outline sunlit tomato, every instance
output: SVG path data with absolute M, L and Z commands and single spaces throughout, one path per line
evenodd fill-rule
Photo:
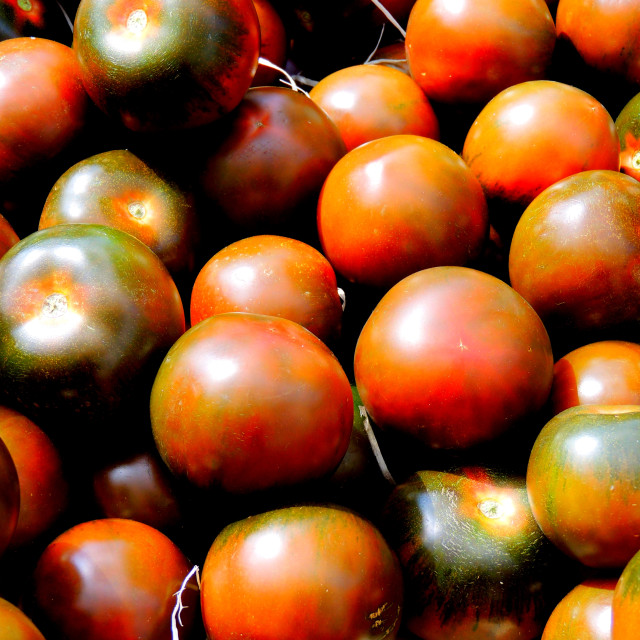
M 637 275 L 640 258 L 640 237 L 637 231 L 640 224 L 640 182 L 617 171 L 584 171 L 556 183 L 544 191 L 526 208 L 515 229 L 509 255 L 509 271 L 511 284 L 537 311 L 550 331 L 569 329 L 572 333 L 597 334 L 609 339 L 613 330 L 628 325 L 635 327 L 640 320 L 640 280 Z
M 151 392 L 151 416 L 153 433 L 158 450 L 170 469 L 196 486 L 221 488 L 230 493 L 245 493 L 277 487 L 288 487 L 329 474 L 339 463 L 347 448 L 352 425 L 353 401 L 349 382 L 337 359 L 323 342 L 299 324 L 285 318 L 237 312 L 213 316 L 192 327 L 172 347 L 159 369 Z
M 10 453 L 4 442 L 0 438 L 0 556 L 4 553 L 8 546 L 13 535 L 18 521 L 20 502 L 20 491 L 18 477 L 16 468 Z
M 569 408 L 553 417 L 541 430 L 532 448 L 527 473 L 527 489 L 533 513 L 544 534 L 565 553 L 589 567 L 622 568 L 640 548 L 640 452 L 640 405 L 583 405 Z
M 386 288 L 420 269 L 444 265 L 463 265 L 480 254 L 488 233 L 488 210 L 482 188 L 460 157 L 447 147 L 437 141 L 414 135 L 397 135 L 379 139 L 352 150 L 336 164 L 326 179 L 318 203 L 317 224 L 323 251 L 335 269 L 349 281 Z
M 525 206 L 545 188 L 565 177 L 590 169 L 608 169 L 617 171 L 619 167 L 619 145 L 613 119 L 599 101 L 580 89 L 564 83 L 542 80 L 517 84 L 501 92 L 484 107 L 468 131 L 464 144 L 462 155 L 480 181 L 488 197 Z
M 3 636 L 8 640 L 45 640 L 45 638 L 28 616 L 20 609 L 6 599 L 0 598 L 0 629 L 2 629 Z
M 252 0 L 145 0 L 81 0 L 75 17 L 73 47 L 77 54 L 85 87 L 94 102 L 106 113 L 130 129 L 144 131 L 188 128 L 212 122 L 235 107 L 249 86 L 256 70 L 260 44 L 259 22 Z
M 612 640 L 635 640 L 640 626 L 640 550 L 629 561 L 624 568 L 614 590 L 612 609 Z
M 39 222 L 40 230 L 62 223 L 95 223 L 114 227 L 127 232 L 136 237 L 152 249 L 173 275 L 191 271 L 194 266 L 196 235 L 195 211 L 188 196 L 176 186 L 164 178 L 150 165 L 128 150 L 112 150 L 92 156 L 79 162 L 67 170 L 54 184 L 46 200 Z
M 16 467 L 20 488 L 20 506 L 18 522 L 11 540 L 11 547 L 24 546 L 51 527 L 67 506 L 68 486 L 64 474 L 62 460 L 56 447 L 47 435 L 33 422 L 21 414 L 5 407 L 0 407 L 0 435 L 10 453 Z
M 640 180 L 640 93 L 638 93 L 626 103 L 618 115 L 615 121 L 615 126 L 619 137 L 620 147 L 620 170 L 638 180 Z
M 20 240 L 10 223 L 0 213 L 0 258 L 15 244 Z
M 269 0 L 253 0 L 260 26 L 260 57 L 282 68 L 285 66 L 288 46 L 286 30 L 281 17 Z M 282 77 L 281 72 L 263 64 L 259 64 L 250 86 L 272 85 L 278 77 Z
M 502 90 L 516 83 L 544 78 L 550 62 L 556 39 L 555 25 L 545 0 L 485 0 L 480 3 L 473 0 L 418 0 L 413 6 L 407 26 L 406 48 L 409 65 L 413 76 L 429 98 L 445 102 L 486 102 Z
M 382 65 L 362 64 L 341 69 L 323 78 L 309 92 L 310 97 L 325 110 L 337 125 L 348 151 L 368 141 L 396 134 L 413 134 L 435 139 L 439 138 L 439 125 L 434 111 L 424 93 L 412 78 L 397 70 Z
M 576 586 L 556 605 L 545 626 L 541 640 L 565 640 L 572 638 L 583 640 L 611 640 L 612 628 L 612 603 L 616 579 L 612 578 L 606 579 L 587 579 Z
M 332 342 L 339 337 L 342 317 L 342 302 L 337 285 L 335 273 L 327 260 L 319 251 L 307 244 L 297 240 L 279 236 L 263 235 L 245 238 L 229 245 L 215 254 L 199 272 L 193 286 L 190 303 L 190 317 L 192 326 L 210 316 L 233 311 L 240 311 L 284 317 L 299 323 L 325 342 Z
M 401 562 L 405 583 L 405 607 L 403 619 L 409 630 L 424 640 L 474 639 L 481 640 L 531 640 L 538 637 L 553 603 L 559 581 L 554 569 L 556 551 L 539 529 L 529 507 L 524 479 L 501 475 L 487 468 L 469 468 L 450 472 L 421 470 L 396 487 L 385 506 L 383 531 Z
M 171 614 L 176 602 L 176 595 L 191 568 L 190 563 L 177 546 L 161 532 L 145 524 L 125 519 L 101 519 L 81 523 L 64 532 L 48 545 L 39 559 L 34 572 L 34 619 L 47 637 L 68 640 L 137 640 L 164 640 L 171 636 Z M 187 637 L 197 614 L 197 587 L 190 582 L 181 598 L 186 607 L 182 612 L 183 634 Z
M 355 379 L 364 405 L 378 426 L 409 434 L 433 447 L 461 448 L 492 439 L 542 407 L 547 399 L 552 384 L 553 358 L 548 335 L 540 319 L 526 301 L 504 282 L 490 275 L 466 267 L 437 267 L 418 272 L 404 279 L 387 292 L 364 325 L 355 349 Z
M 45 38 L 11 38 L 0 43 L 0 76 L 2 80 L 0 88 L 0 181 L 7 182 L 44 162 L 53 158 L 65 149 L 78 137 L 86 122 L 89 100 L 80 79 L 80 70 L 73 50 L 65 45 Z
M 106 226 L 90 224 L 65 224 L 34 232 L 10 249 L 0 262 L 0 386 L 3 403 L 20 409 L 46 431 L 49 424 L 63 434 L 72 423 L 91 425 L 108 423 L 111 431 L 115 414 L 126 411 L 135 413 L 147 407 L 148 395 L 157 367 L 169 348 L 185 330 L 184 311 L 176 286 L 159 258 L 144 244 L 129 234 Z
M 231 524 L 217 536 L 207 555 L 202 574 L 201 603 L 205 628 L 211 640 L 227 640 L 244 637 L 277 640 L 293 635 L 300 640 L 352 640 L 359 637 L 371 640 L 395 639 L 400 622 L 402 599 L 402 578 L 397 560 L 379 531 L 368 521 L 342 507 L 300 506 L 265 512 Z
M 556 414 L 572 406 L 588 404 L 640 404 L 640 344 L 625 341 L 605 340 L 580 346 L 557 360 L 554 369 L 554 377 L 550 399 L 552 411 Z

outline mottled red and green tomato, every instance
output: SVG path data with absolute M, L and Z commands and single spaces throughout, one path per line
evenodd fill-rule
M 640 626 L 640 550 L 629 561 L 625 566 L 614 589 L 612 609 L 612 640 L 635 640 Z
M 112 423 L 113 415 L 139 411 L 148 406 L 148 395 L 157 367 L 170 347 L 185 330 L 184 310 L 175 283 L 158 257 L 144 244 L 129 234 L 113 228 L 94 224 L 65 224 L 34 232 L 10 249 L 0 262 L 0 375 L 3 402 L 23 412 L 45 430 L 51 425 L 64 434 L 67 423 Z
M 298 640 L 352 640 L 357 637 L 378 640 L 395 638 L 400 624 L 402 600 L 402 578 L 398 562 L 382 535 L 370 522 L 345 508 L 322 506 L 296 506 L 262 513 L 228 525 L 215 539 L 206 557 L 201 578 L 201 604 L 205 628 L 210 640 L 227 640 L 244 637 L 278 640 L 294 632 Z
M 81 81 L 80 70 L 73 50 L 64 44 L 41 38 L 23 37 L 0 41 L 0 182 L 6 183 L 18 177 L 24 177 L 28 171 L 56 157 L 78 138 L 86 123 L 90 102 Z
M 337 285 L 335 272 L 325 257 L 312 246 L 297 240 L 280 236 L 263 235 L 244 238 L 225 247 L 215 254 L 201 269 L 193 285 L 190 302 L 190 317 L 192 326 L 212 315 L 228 312 L 239 311 L 284 317 L 299 323 L 325 342 L 333 342 L 339 337 L 342 319 L 342 302 Z
M 482 103 L 489 100 L 502 90 L 517 83 L 544 78 L 550 64 L 556 38 L 555 26 L 547 4 L 542 0 L 485 0 L 481 3 L 470 0 L 418 0 L 413 6 L 408 22 L 405 43 L 411 73 L 428 97 L 438 101 L 455 103 L 466 102 Z
M 550 330 L 568 330 L 609 338 L 613 330 L 628 325 L 635 327 L 640 320 L 640 279 L 637 272 L 640 259 L 640 237 L 637 232 L 640 221 L 640 182 L 617 171 L 583 171 L 555 183 L 534 199 L 521 216 L 514 231 L 509 256 L 510 283 L 536 310 Z
M 37 562 L 33 578 L 34 617 L 48 637 L 69 640 L 134 640 L 140 638 L 147 640 L 164 640 L 171 636 L 171 615 L 176 602 L 176 595 L 192 566 L 178 547 L 162 533 L 145 524 L 125 519 L 101 519 L 88 521 L 74 526 L 60 535 L 47 546 Z M 187 637 L 196 620 L 198 591 L 194 583 L 190 581 L 182 595 L 183 609 L 181 613 L 182 628 L 180 633 Z
M 91 223 L 107 225 L 123 230 L 138 238 L 154 251 L 173 275 L 188 273 L 194 268 L 196 237 L 196 217 L 190 198 L 180 189 L 162 176 L 150 165 L 128 150 L 111 150 L 89 157 L 73 165 L 54 184 L 45 202 L 39 223 L 39 229 L 67 223 Z
M 0 598 L 0 625 L 3 635 L 6 640 L 45 640 L 45 638 L 32 621 L 22 610 L 15 605 L 4 598 Z
M 376 424 L 382 428 L 403 432 L 433 447 L 462 448 L 490 440 L 516 426 L 518 422 L 540 410 L 547 400 L 552 383 L 553 359 L 549 338 L 542 322 L 530 305 L 506 283 L 488 274 L 465 267 L 435 267 L 411 275 L 390 289 L 378 304 L 362 329 L 355 350 L 355 379 L 364 405 Z
M 566 554 L 589 567 L 602 568 L 622 568 L 640 548 L 640 438 L 640 407 L 636 405 L 583 405 L 569 408 L 552 418 L 541 430 L 532 448 L 527 471 L 527 489 L 533 513 L 544 534 Z
M 327 112 L 339 129 L 347 149 L 350 150 L 368 141 L 396 134 L 413 134 L 435 139 L 439 138 L 439 124 L 432 106 L 422 90 L 409 75 L 383 65 L 363 64 L 342 68 L 321 79 L 309 92 L 310 97 Z
M 20 490 L 18 476 L 16 468 L 10 453 L 4 442 L 0 438 L 0 556 L 5 552 L 15 531 L 19 515 L 20 501 Z
M 638 93 L 626 103 L 618 115 L 615 121 L 616 130 L 618 134 L 620 145 L 620 170 L 624 173 L 640 181 L 640 93 Z
M 160 454 L 173 473 L 198 487 L 212 487 L 239 494 L 281 487 L 290 487 L 328 475 L 337 467 L 347 448 L 353 420 L 353 401 L 349 381 L 337 359 L 321 340 L 299 324 L 285 318 L 240 312 L 212 316 L 195 325 L 174 344 L 159 369 L 151 393 L 151 419 L 154 438 Z
M 555 575 L 555 550 L 537 526 L 528 504 L 524 479 L 501 475 L 487 468 L 468 468 L 449 472 L 430 470 L 420 471 L 395 488 L 385 507 L 383 531 L 400 560 L 405 582 L 404 624 L 418 637 L 427 640 L 471 639 L 478 640 L 531 640 L 538 638 L 553 604 L 558 581 Z
M 480 112 L 468 131 L 463 147 L 462 156 L 481 183 L 488 198 L 525 207 L 548 186 L 566 177 L 582 171 L 597 169 L 619 170 L 619 144 L 613 119 L 599 101 L 579 88 L 563 83 L 547 80 L 520 83 L 505 89 L 488 103 Z
M 15 244 L 19 241 L 19 238 L 11 225 L 6 219 L 5 217 L 0 214 L 0 258 Z
M 287 34 L 282 18 L 269 0 L 252 0 L 257 13 L 260 29 L 260 57 L 265 59 L 281 68 L 285 67 L 286 63 L 288 46 Z M 251 83 L 251 86 L 273 85 L 279 77 L 284 78 L 281 71 L 260 63 Z
M 104 112 L 128 128 L 137 131 L 158 131 L 189 128 L 213 122 L 237 106 L 252 80 L 257 67 L 260 43 L 259 21 L 252 0 L 81 0 L 76 13 L 73 44 L 80 66 L 83 82 L 89 95 Z
M 379 139 L 352 150 L 337 163 L 326 178 L 317 206 L 317 225 L 323 251 L 335 269 L 349 281 L 387 289 L 410 274 L 425 268 L 446 265 L 463 265 L 480 255 L 489 231 L 488 208 L 481 186 L 460 157 L 440 142 L 416 135 L 396 135 Z

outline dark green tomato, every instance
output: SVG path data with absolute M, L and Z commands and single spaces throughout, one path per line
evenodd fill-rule
M 257 13 L 251 0 L 115 0 L 82 0 L 76 13 L 73 46 L 79 59 L 83 81 L 90 96 L 101 109 L 131 130 L 154 131 L 198 126 L 213 121 L 236 106 L 250 85 L 257 67 L 260 44 L 260 35 Z
M 72 421 L 108 421 L 119 411 L 148 406 L 148 395 L 156 369 L 166 352 L 185 329 L 184 310 L 175 284 L 161 261 L 146 245 L 125 232 L 101 225 L 66 224 L 35 232 L 11 248 L 0 263 L 0 385 L 4 402 L 14 406 L 36 420 L 39 425 Z
M 528 504 L 524 479 L 502 477 L 485 468 L 470 468 L 454 472 L 420 471 L 395 489 L 386 506 L 384 517 L 386 536 L 399 558 L 404 571 L 406 594 L 404 620 L 410 630 L 421 638 L 432 640 L 494 640 L 523 640 L 535 638 L 542 630 L 552 600 L 551 563 L 555 550 L 538 528 Z

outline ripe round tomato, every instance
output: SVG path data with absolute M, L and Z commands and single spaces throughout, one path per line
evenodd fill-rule
M 615 126 L 619 137 L 620 147 L 620 170 L 624 173 L 640 181 L 640 93 L 638 93 L 626 103 L 618 115 L 615 121 Z
M 260 26 L 260 57 L 264 58 L 282 68 L 286 65 L 287 52 L 288 46 L 287 33 L 281 17 L 269 0 L 253 0 Z M 278 77 L 283 77 L 280 71 L 264 65 L 259 64 L 250 86 L 272 85 Z
M 2 629 L 3 635 L 7 640 L 46 640 L 31 620 L 22 610 L 4 598 L 0 598 L 0 628 Z
M 502 91 L 482 109 L 468 131 L 463 147 L 462 156 L 481 183 L 488 198 L 522 206 L 526 206 L 544 189 L 563 178 L 588 169 L 619 169 L 619 145 L 613 119 L 599 101 L 577 87 L 559 82 L 541 80 L 517 84 Z
M 614 589 L 612 609 L 612 640 L 634 640 L 637 636 L 640 620 L 640 550 L 629 561 L 625 566 Z
M 137 131 L 157 131 L 194 127 L 214 121 L 237 106 L 252 80 L 257 67 L 260 43 L 259 22 L 252 0 L 147 0 L 141 3 L 136 0 L 81 0 L 75 16 L 73 47 L 77 55 L 85 88 L 95 103 L 107 114 L 128 128 Z
M 332 342 L 339 337 L 342 317 L 342 304 L 337 285 L 335 273 L 327 260 L 319 251 L 307 244 L 297 240 L 279 236 L 263 235 L 244 238 L 220 250 L 201 269 L 194 283 L 191 296 L 190 309 L 191 324 L 194 325 L 208 317 L 227 312 L 240 311 L 284 317 L 299 323 L 325 342 Z
M 552 418 L 541 430 L 532 448 L 527 473 L 527 488 L 533 514 L 545 535 L 565 553 L 589 567 L 604 568 L 622 568 L 640 548 L 640 465 L 640 408 L 636 405 L 583 405 L 569 408 Z
M 171 636 L 170 621 L 177 593 L 192 566 L 177 546 L 162 533 L 143 523 L 125 519 L 99 519 L 77 524 L 60 535 L 47 546 L 38 561 L 34 573 L 34 618 L 47 637 L 69 640 L 132 640 L 138 638 L 149 640 L 164 640 Z M 183 634 L 187 637 L 195 621 L 198 593 L 195 584 L 190 583 L 181 597 L 185 608 L 182 612 Z
M 384 288 L 390 287 L 406 276 L 425 268 L 446 265 L 463 265 L 480 254 L 488 233 L 488 209 L 481 187 L 464 162 L 450 149 L 437 141 L 414 135 L 398 135 L 384 137 L 354 149 L 342 158 L 330 172 L 323 186 L 317 208 L 318 231 L 323 251 L 335 269 L 349 281 Z
M 355 350 L 354 366 L 356 383 L 364 405 L 374 421 L 383 429 L 396 430 L 410 435 L 432 447 L 462 448 L 493 439 L 543 407 L 550 391 L 553 372 L 553 357 L 548 335 L 539 317 L 522 297 L 504 282 L 488 274 L 464 267 L 436 267 L 415 273 L 391 288 L 378 304 L 362 329 Z
M 201 579 L 201 604 L 205 628 L 211 640 L 227 640 L 244 637 L 277 640 L 293 635 L 300 640 L 351 640 L 363 637 L 371 640 L 394 639 L 398 632 L 402 601 L 402 578 L 397 560 L 380 533 L 370 522 L 343 508 L 324 506 L 297 506 L 265 512 L 228 525 L 215 539 L 206 557 Z
M 364 64 L 343 68 L 323 78 L 309 92 L 310 97 L 327 112 L 338 128 L 348 151 L 368 141 L 396 134 L 414 134 L 438 140 L 439 132 L 438 121 L 430 103 L 421 89 L 411 77 L 395 69 L 381 65 Z
M 173 473 L 202 488 L 215 487 L 230 493 L 247 493 L 279 487 L 289 487 L 327 475 L 338 465 L 347 448 L 353 420 L 353 400 L 348 379 L 334 355 L 316 336 L 293 321 L 273 316 L 236 312 L 213 316 L 192 327 L 173 346 L 158 370 L 151 394 L 151 419 L 154 438 L 160 454 Z
M 20 240 L 10 223 L 0 213 L 0 258 L 15 244 Z
M 544 78 L 552 56 L 556 38 L 555 26 L 547 4 L 542 0 L 485 0 L 481 3 L 463 0 L 418 0 L 413 6 L 408 22 L 405 42 L 408 60 L 412 75 L 429 98 L 444 102 L 486 102 L 502 90 L 517 83 Z
M 5 552 L 15 531 L 19 515 L 20 501 L 20 490 L 17 472 L 15 465 L 7 447 L 0 437 L 0 556 Z

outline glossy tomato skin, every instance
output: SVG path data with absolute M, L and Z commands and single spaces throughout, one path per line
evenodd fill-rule
M 588 567 L 603 568 L 622 568 L 640 547 L 637 532 L 640 526 L 640 417 L 637 405 L 586 405 L 572 407 L 555 416 L 543 427 L 532 448 L 527 471 L 527 489 L 533 513 L 544 534 L 565 553 Z
M 16 245 L 4 256 L 0 265 L 0 289 L 3 293 L 0 309 L 0 372 L 3 402 L 23 412 L 45 430 L 52 427 L 62 434 L 71 426 L 86 425 L 113 423 L 114 416 L 146 409 L 148 394 L 157 367 L 169 348 L 185 330 L 184 310 L 175 283 L 158 257 L 144 244 L 129 234 L 107 226 L 87 224 L 65 224 L 35 232 Z
M 640 93 L 638 93 L 627 102 L 623 107 L 616 118 L 615 125 L 619 137 L 620 147 L 620 170 L 624 173 L 640 181 Z
M 171 540 L 153 527 L 128 519 L 98 519 L 75 525 L 60 535 L 47 546 L 38 561 L 34 573 L 34 617 L 48 638 L 70 640 L 104 640 L 116 638 L 123 640 L 162 640 L 171 636 L 170 620 L 176 593 L 192 567 L 187 559 Z M 184 627 L 181 632 L 187 637 L 197 614 L 197 587 L 190 583 L 183 594 L 183 604 L 187 605 L 181 616 Z
M 0 628 L 2 629 L 4 637 L 8 640 L 45 640 L 45 638 L 32 621 L 22 610 L 15 605 L 4 598 L 0 598 Z
M 624 567 L 614 590 L 612 608 L 612 640 L 632 640 L 637 636 L 638 626 L 640 622 L 640 608 L 638 604 L 640 597 L 640 552 L 637 552 Z
M 73 49 L 63 44 L 42 38 L 24 38 L 11 39 L 0 42 L 0 72 L 4 79 L 0 94 L 0 181 L 6 183 L 53 158 L 67 148 L 78 138 L 86 122 L 90 102 L 81 82 L 79 67 Z
M 413 6 L 408 23 L 405 43 L 409 65 L 413 76 L 429 98 L 443 102 L 463 102 L 484 103 L 509 86 L 522 82 L 544 78 L 552 56 L 556 38 L 554 21 L 544 0 L 523 0 L 515 3 L 508 0 L 491 0 L 480 3 L 462 1 L 452 5 L 445 0 L 418 0 Z
M 349 281 L 381 288 L 389 288 L 403 278 L 419 270 L 444 265 L 464 265 L 480 254 L 488 233 L 488 209 L 482 188 L 460 157 L 440 142 L 420 136 L 407 134 L 383 137 L 352 150 L 340 160 L 327 176 L 317 206 L 318 233 L 324 253 L 337 271 Z
M 217 536 L 208 553 L 202 572 L 201 604 L 206 631 L 211 640 L 225 640 L 242 637 L 278 640 L 293 633 L 301 640 L 350 640 L 361 637 L 376 640 L 396 637 L 400 621 L 402 601 L 402 579 L 397 559 L 380 533 L 370 522 L 344 508 L 324 506 L 297 506 L 261 513 L 229 525 Z
M 194 325 L 210 316 L 228 312 L 239 311 L 284 317 L 299 323 L 325 342 L 330 343 L 339 338 L 343 311 L 335 273 L 327 259 L 317 250 L 311 246 L 295 239 L 271 235 L 262 235 L 244 238 L 226 246 L 209 259 L 198 274 L 193 285 L 190 304 L 190 324 Z
M 15 531 L 19 515 L 20 501 L 20 490 L 18 477 L 16 468 L 10 453 L 4 442 L 0 438 L 0 556 L 5 552 Z
M 357 342 L 354 361 L 355 379 L 364 405 L 376 424 L 383 428 L 407 434 L 434 448 L 462 448 L 488 441 L 505 432 L 524 418 L 541 409 L 547 399 L 552 383 L 553 359 L 549 337 L 540 319 L 526 301 L 505 283 L 490 275 L 465 267 L 433 267 L 409 276 L 390 289 L 378 304 L 364 326 Z
M 556 183 L 539 195 L 525 210 L 515 228 L 509 254 L 509 272 L 511 284 L 536 310 L 551 332 L 569 331 L 588 342 L 590 337 L 608 338 L 626 326 L 635 327 L 640 317 L 640 282 L 636 276 L 640 249 L 637 227 L 640 222 L 640 182 L 619 172 L 610 171 L 584 171 Z
M 288 319 L 249 313 L 235 312 L 213 316 L 192 327 L 172 347 L 159 369 L 151 393 L 151 419 L 154 438 L 161 456 L 174 474 L 201 488 L 219 488 L 228 493 L 244 494 L 281 487 L 290 487 L 325 476 L 335 470 L 347 448 L 352 425 L 353 400 L 348 379 L 336 357 L 318 338 L 298 324 Z
M 489 200 L 493 199 L 525 207 L 547 187 L 563 178 L 585 170 L 602 169 L 617 171 L 619 167 L 619 145 L 613 119 L 600 102 L 582 90 L 564 83 L 547 80 L 518 83 L 501 92 L 482 109 L 468 131 L 461 155 L 481 183 Z
M 268 60 L 281 68 L 285 67 L 288 49 L 287 32 L 284 24 L 278 12 L 269 0 L 253 0 L 260 26 L 260 57 Z M 259 86 L 275 84 L 279 77 L 283 77 L 281 72 L 263 64 L 259 64 L 250 86 Z
M 141 5 L 133 0 L 81 0 L 75 17 L 73 46 L 79 61 L 84 86 L 95 103 L 108 115 L 133 131 L 159 131 L 194 127 L 214 121 L 237 106 L 250 84 L 256 70 L 260 43 L 258 18 L 252 0 L 234 0 L 230 2 L 215 0 L 152 0 Z

